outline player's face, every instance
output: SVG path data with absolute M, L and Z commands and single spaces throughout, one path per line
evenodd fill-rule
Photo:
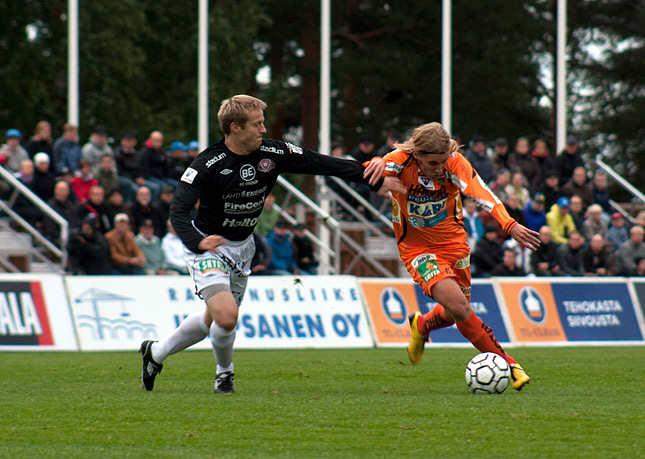
M 264 125 L 264 117 L 262 109 L 250 112 L 248 120 L 238 133 L 238 138 L 247 151 L 253 151 L 259 148 L 261 144 L 263 136 L 266 132 L 266 129 Z
M 427 178 L 434 180 L 439 178 L 444 175 L 446 164 L 452 153 L 448 152 L 441 154 L 425 154 L 414 151 L 413 154 L 418 163 L 419 168 Z

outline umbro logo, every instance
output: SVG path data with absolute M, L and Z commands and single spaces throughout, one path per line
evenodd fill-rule
M 224 169 L 219 173 L 222 175 L 228 175 L 233 172 L 231 169 Z

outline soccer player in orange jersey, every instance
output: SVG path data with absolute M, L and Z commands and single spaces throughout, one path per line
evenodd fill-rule
M 404 143 L 396 144 L 396 150 L 384 156 L 386 164 L 384 175 L 390 181 L 397 177 L 406 188 L 399 190 L 392 187 L 393 226 L 401 259 L 414 280 L 420 285 L 425 293 L 439 303 L 433 310 L 424 315 L 417 312 L 409 317 L 412 335 L 408 350 L 409 359 L 416 365 L 421 359 L 430 331 L 456 324 L 461 333 L 481 352 L 493 352 L 506 359 L 511 367 L 513 388 L 519 390 L 531 380 L 516 360 L 509 356 L 495 338 L 493 332 L 474 312 L 470 304 L 471 279 L 470 268 L 470 250 L 463 225 L 461 193 L 471 196 L 501 224 L 505 231 L 523 246 L 535 250 L 540 243 L 537 233 L 523 226 L 510 217 L 501 201 L 492 193 L 469 163 L 458 151 L 459 146 L 438 122 L 418 126 Z

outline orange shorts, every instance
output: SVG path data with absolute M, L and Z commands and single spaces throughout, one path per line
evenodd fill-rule
M 418 252 L 411 254 L 402 255 L 402 260 L 406 268 L 414 280 L 423 290 L 426 295 L 432 297 L 431 292 L 432 286 L 444 279 L 451 277 L 455 279 L 466 297 L 470 302 L 471 294 L 470 252 L 468 246 L 466 249 L 450 251 L 429 249 L 425 252 Z

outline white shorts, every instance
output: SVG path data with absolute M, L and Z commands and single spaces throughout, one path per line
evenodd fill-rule
M 206 287 L 212 285 L 223 284 L 229 287 L 239 307 L 246 289 L 248 277 L 251 271 L 251 264 L 255 251 L 254 239 L 251 234 L 245 241 L 229 241 L 224 245 L 217 247 L 217 253 L 207 251 L 201 254 L 196 254 L 184 246 L 185 259 L 190 273 L 194 281 L 197 293 L 201 295 L 201 291 Z

